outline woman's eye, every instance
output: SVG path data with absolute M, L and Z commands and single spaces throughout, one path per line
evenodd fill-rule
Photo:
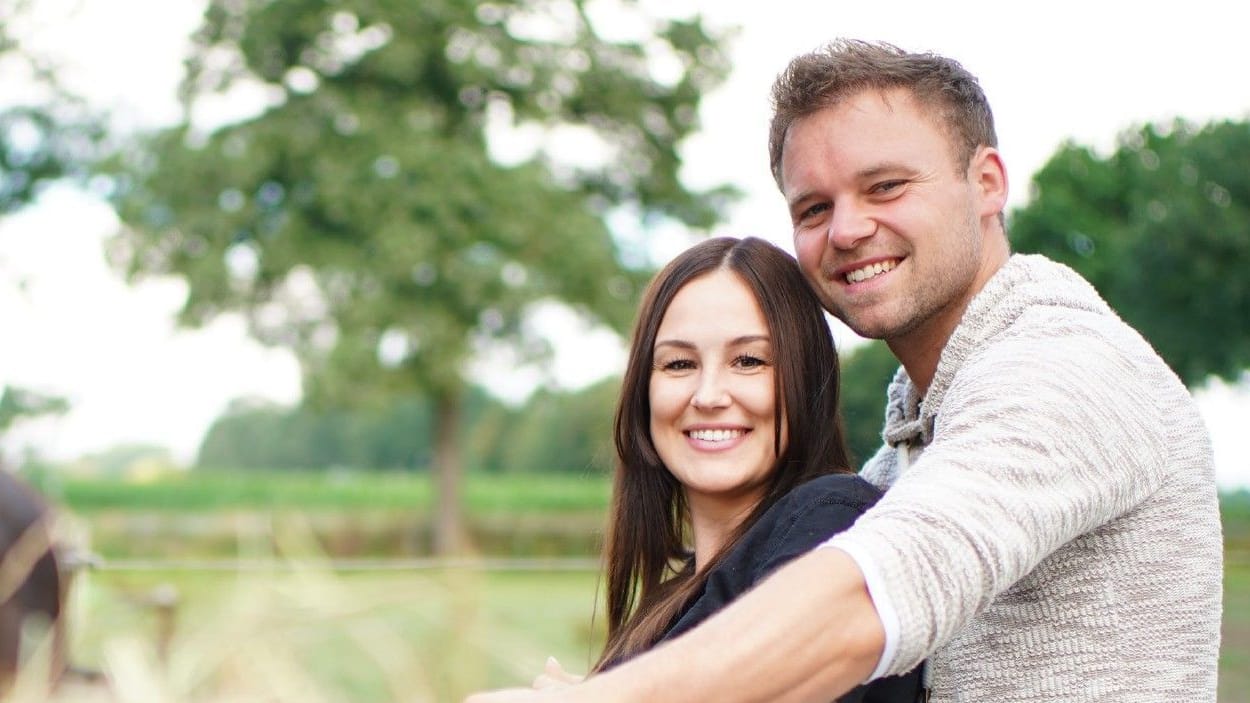
M 741 355 L 735 359 L 735 365 L 744 368 L 759 368 L 767 365 L 767 361 L 759 357 L 748 355 Z
M 695 364 L 692 360 L 686 359 L 676 359 L 660 363 L 660 368 L 666 371 L 680 371 L 691 370 L 695 368 Z

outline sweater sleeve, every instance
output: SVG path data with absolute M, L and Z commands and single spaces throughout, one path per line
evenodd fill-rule
M 1158 488 L 1163 479 L 1163 420 L 1132 354 L 1093 335 L 1055 338 L 1006 340 L 969 359 L 952 381 L 935 422 L 932 440 L 880 502 L 849 530 L 829 542 L 873 554 L 899 618 L 901 640 L 887 671 L 894 674 L 910 669 L 944 643 L 997 596 L 1032 570 L 1041 560 L 1068 541 L 1124 513 Z

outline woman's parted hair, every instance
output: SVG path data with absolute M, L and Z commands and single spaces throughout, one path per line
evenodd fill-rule
M 812 52 L 795 57 L 776 80 L 772 89 L 773 117 L 770 125 L 769 144 L 770 168 L 778 187 L 782 189 L 782 157 L 787 134 L 794 122 L 865 90 L 906 89 L 924 106 L 933 110 L 935 118 L 946 132 L 955 150 L 953 156 L 958 167 L 965 169 L 979 146 L 998 146 L 992 112 L 976 77 L 954 60 L 932 53 L 911 53 L 887 43 L 840 39 Z
M 651 647 L 660 638 L 680 609 L 702 584 L 702 577 L 693 573 L 686 542 L 686 508 L 680 484 L 663 464 L 650 435 L 649 387 L 658 328 L 673 298 L 688 282 L 715 271 L 731 271 L 751 290 L 766 322 L 774 354 L 775 405 L 786 426 L 787 446 L 781 447 L 781 421 L 775 423 L 774 445 L 778 457 L 764 497 L 721 550 L 723 555 L 768 508 L 796 486 L 818 475 L 851 471 L 838 403 L 838 360 L 827 321 L 793 258 L 776 246 L 758 238 L 739 239 L 723 237 L 700 242 L 675 258 L 655 276 L 646 291 L 637 318 L 615 418 L 616 468 L 606 547 L 608 642 L 595 669 L 602 670 Z

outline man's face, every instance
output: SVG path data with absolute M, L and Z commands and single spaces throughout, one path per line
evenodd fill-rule
M 981 223 L 985 205 L 974 170 L 957 165 L 950 139 L 929 114 L 905 90 L 867 90 L 795 122 L 789 129 L 782 160 L 783 191 L 792 218 L 795 249 L 804 274 L 826 308 L 861 336 L 905 343 L 928 340 L 942 345 L 972 296 L 984 284 Z

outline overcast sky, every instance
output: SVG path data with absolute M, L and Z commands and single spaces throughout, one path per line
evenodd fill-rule
M 838 36 L 888 40 L 910 49 L 933 50 L 955 57 L 979 77 L 993 106 L 1015 206 L 1026 201 L 1028 178 L 1066 138 L 1109 150 L 1120 132 L 1146 121 L 1244 119 L 1250 116 L 1250 43 L 1245 42 L 1246 13 L 1238 3 L 1198 0 L 1182 3 L 1057 1 L 1037 3 L 895 1 L 890 3 L 681 1 L 655 2 L 667 12 L 701 11 L 716 24 L 742 26 L 733 43 L 734 69 L 726 85 L 707 97 L 701 114 L 703 130 L 685 146 L 687 182 L 700 187 L 729 180 L 747 193 L 714 234 L 763 236 L 790 249 L 787 214 L 767 172 L 765 142 L 770 81 L 792 56 Z M 75 404 L 71 415 L 28 425 L 21 439 L 60 459 L 131 440 L 168 445 L 179 459 L 190 460 L 206 427 L 232 397 L 254 394 L 292 403 L 299 398 L 299 370 L 287 352 L 263 349 L 248 340 L 238 319 L 225 318 L 203 330 L 177 332 L 170 321 L 184 290 L 173 281 L 127 287 L 105 266 L 100 243 L 117 225 L 109 208 L 87 194 L 57 187 L 32 208 L 0 220 L 0 315 L 5 331 L 0 350 L 0 381 L 65 395 Z M 180 0 L 41 0 L 39 8 L 50 20 L 26 37 L 36 46 L 61 56 L 72 84 L 129 125 L 156 126 L 177 118 L 174 96 L 187 36 L 199 19 L 200 3 Z M 1221 484 L 1250 486 L 1250 455 L 1233 451 L 1236 434 L 1250 417 L 1250 387 L 1217 384 L 1196 393 L 1215 437 Z M 610 336 L 581 330 L 554 340 L 564 384 L 577 385 L 618 369 L 623 359 Z M 0 79 L 0 105 L 21 99 L 21 86 Z M 537 376 L 508 373 L 514 384 Z M 663 258 L 684 244 L 675 238 Z

